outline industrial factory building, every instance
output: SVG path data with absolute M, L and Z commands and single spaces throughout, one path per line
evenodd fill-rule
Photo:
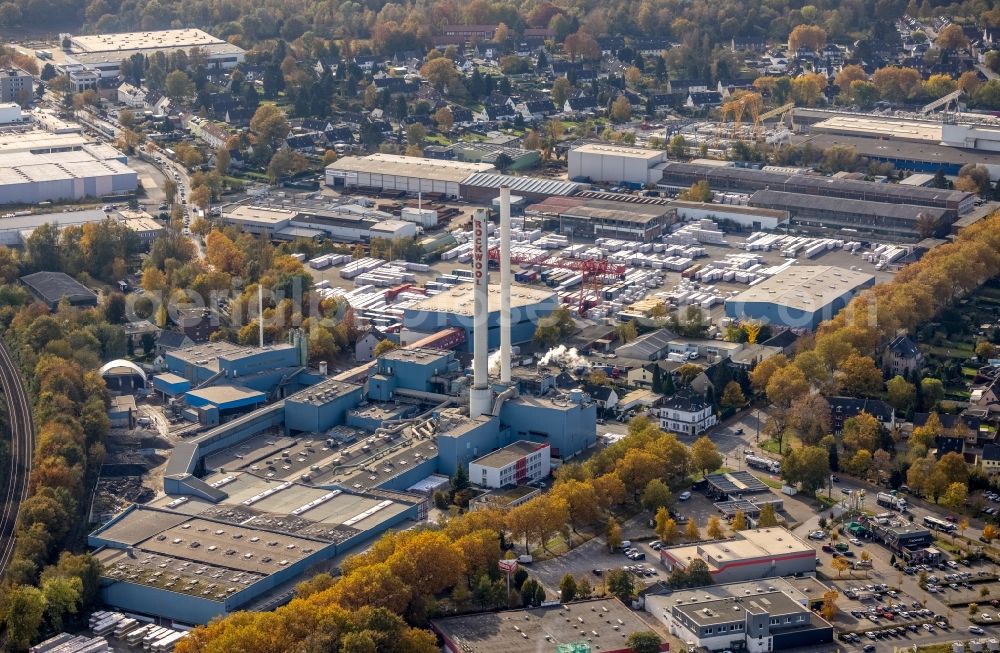
M 209 68 L 231 69 L 244 60 L 245 51 L 241 48 L 198 29 L 180 29 L 78 36 L 69 36 L 70 47 L 66 55 L 66 62 L 71 65 L 76 64 L 95 72 L 103 79 L 118 77 L 122 63 L 138 53 L 147 58 L 159 51 L 167 55 L 180 51 L 187 53 L 196 48 L 205 56 Z
M 75 141 L 77 135 L 38 135 L 36 131 L 0 143 L 0 204 L 33 204 L 127 195 L 136 192 L 138 181 L 137 173 L 126 165 L 127 157 L 108 145 L 88 143 L 67 150 L 53 145 L 54 137 L 70 136 Z
M 549 445 L 523 441 L 518 441 L 469 463 L 468 475 L 471 481 L 484 487 L 501 488 L 510 485 L 520 485 L 545 478 L 551 473 L 550 450 Z
M 642 186 L 659 182 L 659 172 L 656 166 L 666 161 L 666 151 L 599 143 L 589 143 L 570 149 L 568 156 L 568 175 L 571 180 L 584 180 L 617 184 L 623 183 Z
M 751 193 L 761 190 L 768 190 L 807 195 L 897 204 L 906 204 L 944 209 L 950 221 L 974 209 L 976 196 L 966 192 L 837 178 L 811 174 L 794 174 L 728 166 L 718 166 L 693 163 L 667 162 L 661 166 L 662 178 L 659 182 L 660 186 L 679 190 L 688 188 L 699 181 L 706 181 L 714 192 L 736 192 Z
M 513 196 L 522 198 L 528 202 L 542 201 L 549 197 L 558 196 L 570 196 L 587 188 L 585 184 L 553 179 L 523 176 L 519 177 L 493 173 L 473 173 L 460 183 L 460 196 L 467 201 L 481 203 L 488 203 L 497 199 L 501 186 L 507 186 Z
M 391 214 L 353 204 L 331 207 L 300 206 L 292 209 L 250 205 L 238 205 L 226 210 L 221 217 L 224 223 L 234 225 L 248 232 L 264 236 L 277 241 L 326 237 L 342 242 L 369 242 L 374 238 L 396 240 L 415 237 L 417 232 L 415 223 L 394 219 Z
M 237 609 L 269 610 L 289 600 L 292 583 L 318 565 L 346 555 L 391 528 L 406 528 L 426 518 L 430 497 L 418 490 L 471 465 L 488 484 L 495 469 L 498 483 L 546 476 L 549 465 L 573 458 L 596 445 L 596 405 L 581 388 L 562 393 L 551 386 L 536 395 L 522 392 L 511 373 L 512 342 L 526 333 L 528 322 L 549 313 L 556 304 L 553 294 L 512 288 L 510 265 L 510 204 L 507 189 L 501 194 L 501 282 L 496 292 L 489 293 L 487 214 L 482 208 L 474 214 L 476 284 L 424 308 L 461 324 L 473 342 L 472 377 L 452 351 L 416 347 L 391 350 L 365 368 L 331 376 L 322 364 L 318 371 L 308 368 L 308 337 L 294 330 L 288 344 L 249 348 L 219 341 L 164 353 L 165 372 L 152 378 L 153 388 L 187 416 L 211 427 L 176 444 L 163 471 L 164 495 L 143 506 L 133 506 L 90 534 L 89 542 L 102 566 L 101 598 L 107 605 L 196 625 Z M 497 374 L 490 375 L 488 340 L 495 334 L 500 346 Z M 463 341 L 448 328 L 427 341 L 457 345 Z M 491 313 L 488 301 L 492 293 L 499 311 Z
M 667 547 L 660 551 L 661 561 L 669 572 L 678 569 L 685 569 L 695 560 L 702 560 L 706 565 L 715 583 L 732 583 L 772 577 L 815 573 L 817 554 L 816 550 L 782 527 L 773 527 L 740 531 L 728 540 L 690 544 Z
M 874 286 L 874 276 L 863 272 L 830 266 L 792 266 L 736 295 L 726 299 L 725 306 L 726 316 L 737 320 L 748 319 L 761 320 L 770 324 L 800 329 L 815 329 L 822 321 L 831 319 L 859 290 Z
M 473 163 L 377 153 L 362 157 L 350 156 L 341 158 L 327 166 L 325 173 L 326 184 L 334 188 L 357 189 L 381 192 L 386 191 L 396 191 L 414 195 L 421 193 L 426 195 L 433 194 L 455 199 L 461 197 L 460 184 L 469 176 L 476 173 L 495 172 L 495 167 L 486 163 Z
M 784 211 L 790 215 L 791 223 L 805 230 L 844 230 L 865 237 L 916 242 L 931 235 L 942 236 L 948 232 L 951 222 L 948 211 L 941 208 L 807 195 L 771 190 L 762 190 L 754 193 L 749 200 L 749 206 L 764 209 Z
M 656 241 L 667 232 L 668 227 L 676 221 L 676 210 L 662 203 L 642 203 L 585 197 L 551 197 L 526 209 L 526 215 L 547 218 L 558 221 L 558 232 L 571 237 L 588 238 L 608 238 L 644 242 Z
M 455 327 L 464 330 L 467 336 L 465 340 L 471 352 L 474 309 L 472 284 L 461 284 L 414 303 L 404 309 L 403 320 L 404 332 L 417 332 L 407 337 L 414 339 L 449 328 Z M 548 315 L 556 308 L 558 301 L 556 294 L 549 290 L 518 285 L 511 288 L 511 301 L 512 319 L 511 332 L 514 344 L 532 340 L 538 320 Z M 500 286 L 491 286 L 489 291 L 488 346 L 494 348 L 500 345 Z
M 732 223 L 746 229 L 750 229 L 754 231 L 765 230 L 771 231 L 786 225 L 789 221 L 789 214 L 787 210 L 735 204 L 707 203 L 678 200 L 672 200 L 669 205 L 676 210 L 677 217 L 687 221 L 707 219 L 723 223 Z

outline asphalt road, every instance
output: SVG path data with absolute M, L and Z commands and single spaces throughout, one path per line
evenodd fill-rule
M 31 406 L 18 369 L 5 345 L 0 342 L 0 381 L 7 406 L 7 413 L 10 430 L 10 466 L 6 486 L 3 490 L 3 502 L 0 514 L 0 575 L 4 572 L 14 553 L 16 524 L 21 503 L 27 496 L 29 474 L 31 469 L 34 444 L 34 431 L 32 421 Z

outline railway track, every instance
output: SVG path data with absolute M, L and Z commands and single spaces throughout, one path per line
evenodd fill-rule
M 4 344 L 0 342 L 0 385 L 6 402 L 10 432 L 10 465 L 6 485 L 2 489 L 2 510 L 0 514 L 0 576 L 4 573 L 14 553 L 16 528 L 20 505 L 27 495 L 35 439 L 31 407 L 18 367 Z

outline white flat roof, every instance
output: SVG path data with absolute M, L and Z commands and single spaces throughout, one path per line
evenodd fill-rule
M 244 205 L 240 205 L 225 213 L 225 218 L 228 219 L 238 220 L 245 223 L 253 223 L 274 225 L 289 220 L 295 217 L 297 213 L 293 211 L 285 209 L 263 207 Z
M 660 158 L 664 155 L 664 151 L 633 147 L 592 143 L 588 143 L 575 148 L 571 151 L 589 154 L 595 154 L 633 158 L 649 160 Z
M 0 132 L 0 153 L 17 152 L 28 152 L 32 150 L 58 148 L 69 148 L 80 147 L 91 143 L 90 139 L 78 133 L 61 133 L 57 134 L 39 130 L 33 130 L 24 132 Z
M 833 266 L 793 266 L 728 299 L 727 302 L 738 303 L 767 302 L 807 311 L 819 309 L 849 292 L 874 281 L 874 275 Z
M 224 41 L 196 28 L 154 31 L 144 31 L 78 36 L 71 37 L 72 44 L 75 49 L 82 52 L 115 52 L 119 50 L 194 47 L 226 43 Z
M 461 182 L 473 173 L 494 171 L 492 164 L 441 160 L 380 153 L 376 153 L 363 157 L 344 157 L 327 166 L 327 169 L 347 172 L 370 173 L 428 179 L 439 181 Z
M 937 143 L 942 140 L 942 127 L 940 122 L 920 121 L 873 117 L 869 116 L 834 116 L 813 125 L 812 130 L 861 135 L 868 137 L 884 136 L 910 140 L 926 141 Z
M 457 285 L 428 298 L 414 302 L 407 310 L 412 311 L 427 311 L 446 312 L 468 317 L 472 317 L 474 304 L 473 283 Z M 534 305 L 553 298 L 555 292 L 543 290 L 514 284 L 511 288 L 511 308 L 516 309 Z M 500 311 L 500 295 L 501 289 L 499 285 L 490 285 L 488 303 L 491 311 Z

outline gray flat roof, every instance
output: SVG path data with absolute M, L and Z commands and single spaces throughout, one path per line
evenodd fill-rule
M 970 163 L 1000 165 L 1000 153 L 976 150 L 970 150 L 947 146 L 932 142 L 919 143 L 910 141 L 878 139 L 856 135 L 816 133 L 812 134 L 792 137 L 794 143 L 799 144 L 810 143 L 819 149 L 827 149 L 836 145 L 854 147 L 861 156 L 880 157 L 919 162 L 959 165 Z
M 874 276 L 866 273 L 832 266 L 793 266 L 726 300 L 734 303 L 767 302 L 807 311 L 817 310 L 850 292 L 874 282 Z
M 332 378 L 327 378 L 286 398 L 286 402 L 300 404 L 310 404 L 316 406 L 321 406 L 336 398 L 357 390 L 361 387 L 357 384 L 339 381 Z
M 351 156 L 342 158 L 327 166 L 327 169 L 346 172 L 367 173 L 429 179 L 457 183 L 461 182 L 473 173 L 494 171 L 494 167 L 487 163 L 472 163 L 377 153 L 362 157 Z
M 744 620 L 746 611 L 755 614 L 766 614 L 777 616 L 809 612 L 808 608 L 799 604 L 781 591 L 770 591 L 731 599 L 713 599 L 683 604 L 674 604 L 673 609 L 683 614 L 699 626 L 705 626 Z
M 555 650 L 557 644 L 593 639 L 602 643 L 602 650 L 624 650 L 628 635 L 637 631 L 653 630 L 652 626 L 616 598 L 581 601 L 563 605 L 553 605 L 537 608 L 477 614 L 433 620 L 432 627 L 463 653 L 511 653 Z
M 752 205 L 764 205 L 768 208 L 776 207 L 782 210 L 793 212 L 800 209 L 811 210 L 823 210 L 832 213 L 844 213 L 875 217 L 887 217 L 915 222 L 924 216 L 939 219 L 946 215 L 946 210 L 941 208 L 840 198 L 767 190 L 757 190 L 749 199 Z

